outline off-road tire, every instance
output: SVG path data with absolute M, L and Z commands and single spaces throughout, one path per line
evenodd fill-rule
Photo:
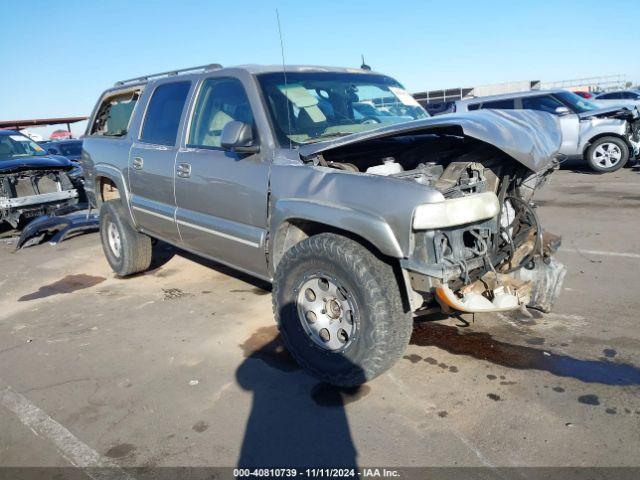
M 624 166 L 629 159 L 629 147 L 625 141 L 617 137 L 611 136 L 602 137 L 593 142 L 586 151 L 586 161 L 593 170 L 599 173 L 604 173 L 615 172 Z M 598 163 L 595 154 L 597 147 L 607 143 L 617 145 L 621 152 L 621 157 L 619 161 L 610 167 L 604 167 Z
M 295 245 L 285 253 L 277 267 L 273 284 L 273 308 L 280 332 L 288 351 L 305 370 L 325 382 L 342 387 L 354 387 L 374 378 L 387 370 L 400 358 L 409 342 L 412 331 L 412 313 L 405 310 L 398 282 L 392 266 L 379 258 L 358 242 L 337 234 L 324 233 L 307 238 Z M 349 290 L 357 306 L 358 312 L 356 335 L 346 348 L 339 352 L 328 351 L 314 343 L 306 332 L 298 315 L 296 288 L 306 276 L 317 272 L 336 278 Z
M 124 210 L 120 199 L 103 202 L 100 209 L 100 235 L 103 249 L 106 259 L 113 270 L 120 278 L 147 270 L 151 264 L 152 254 L 152 243 L 150 237 L 136 231 L 131 225 Z M 115 228 L 119 236 L 121 247 L 117 256 L 109 242 L 108 233 L 110 228 Z

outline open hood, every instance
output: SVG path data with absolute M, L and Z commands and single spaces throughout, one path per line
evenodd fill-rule
M 494 146 L 507 154 L 534 172 L 542 171 L 552 166 L 561 145 L 562 137 L 558 119 L 551 114 L 526 110 L 482 110 L 457 114 L 448 114 L 421 120 L 399 123 L 369 131 L 311 144 L 302 145 L 298 150 L 301 158 L 306 160 L 325 152 L 347 146 L 386 138 L 441 133 L 470 137 Z
M 47 170 L 51 169 L 60 170 L 70 170 L 74 166 L 67 158 L 59 156 L 47 155 L 45 156 L 19 157 L 7 159 L 0 159 L 0 173 L 10 173 L 28 170 Z

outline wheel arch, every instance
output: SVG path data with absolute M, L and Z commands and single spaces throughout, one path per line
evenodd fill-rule
M 135 227 L 135 221 L 130 208 L 129 193 L 129 189 L 123 174 L 116 168 L 109 165 L 96 165 L 93 182 L 94 199 L 96 208 L 100 209 L 102 202 L 109 200 L 115 200 L 119 199 L 122 204 L 124 212 L 126 212 L 128 221 Z
M 585 143 L 582 151 L 582 155 L 583 159 L 587 160 L 587 152 L 593 143 L 598 140 L 605 137 L 612 137 L 617 138 L 623 141 L 632 152 L 633 148 L 628 139 L 623 135 L 617 133 L 611 132 L 602 132 L 597 134 L 592 137 Z
M 281 199 L 276 202 L 271 213 L 270 223 L 272 235 L 271 242 L 271 266 L 275 267 L 286 250 L 309 235 L 324 231 L 328 232 L 333 231 L 356 237 L 374 247 L 378 251 L 386 256 L 399 259 L 404 257 L 401 247 L 390 225 L 381 218 L 375 215 L 344 206 L 306 199 Z
M 323 214 L 309 215 L 304 215 L 302 211 L 297 214 L 283 215 L 281 210 L 277 218 L 270 243 L 269 265 L 271 272 L 275 273 L 278 264 L 286 252 L 296 244 L 314 235 L 325 233 L 332 233 L 346 237 L 362 245 L 383 261 L 391 265 L 400 289 L 405 310 L 413 310 L 411 300 L 413 293 L 400 265 L 400 259 L 403 255 L 399 245 L 389 226 L 385 223 L 386 229 L 377 223 L 370 223 L 368 227 L 358 230 L 349 227 L 349 225 L 362 225 L 362 222 L 351 222 L 335 221 L 341 218 L 339 214 L 334 218 L 335 210 L 347 210 L 331 206 Z M 364 221 L 374 221 L 366 216 L 360 220 Z M 373 231 L 375 233 L 372 237 L 367 236 Z

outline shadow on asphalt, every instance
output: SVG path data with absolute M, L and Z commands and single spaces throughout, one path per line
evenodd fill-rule
M 560 169 L 570 171 L 574 173 L 589 175 L 604 175 L 591 169 L 585 161 L 577 160 L 567 160 L 561 164 Z M 640 161 L 630 159 L 625 167 L 622 168 L 628 169 L 636 173 L 640 173 Z
M 245 430 L 240 455 L 237 463 L 238 468 L 317 467 L 357 468 L 357 451 L 353 442 L 344 405 L 358 399 L 370 392 L 370 387 L 340 388 L 321 382 L 316 382 L 302 370 L 285 348 L 275 326 L 261 328 L 242 345 L 246 358 L 236 371 L 236 379 L 242 388 L 253 393 L 252 406 Z M 338 353 L 331 353 L 344 364 L 350 361 Z M 359 367 L 352 365 L 358 371 Z
M 268 283 L 215 261 L 207 259 L 158 240 L 153 244 L 153 252 L 151 266 L 144 272 L 126 278 L 132 278 L 145 275 L 154 274 L 175 256 L 179 256 L 194 262 L 225 275 L 238 279 L 255 287 L 265 293 L 271 293 L 271 285 Z

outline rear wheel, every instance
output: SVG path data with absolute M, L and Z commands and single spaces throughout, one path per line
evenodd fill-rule
M 150 265 L 152 257 L 152 247 L 151 238 L 136 231 L 129 223 L 120 200 L 111 200 L 102 203 L 100 211 L 100 234 L 104 253 L 110 266 L 116 274 L 123 277 L 146 270 Z
M 405 350 L 412 331 L 412 318 L 410 312 L 404 310 L 399 286 L 392 267 L 378 258 L 364 246 L 343 236 L 327 233 L 311 237 L 295 245 L 285 253 L 276 270 L 273 292 L 274 312 L 287 348 L 300 365 L 313 375 L 328 383 L 346 387 L 359 385 L 379 375 L 392 366 Z
M 601 137 L 591 144 L 586 153 L 587 161 L 592 169 L 598 172 L 603 173 L 613 172 L 623 167 L 627 162 L 629 158 L 629 150 L 628 146 L 622 139 L 615 137 Z

